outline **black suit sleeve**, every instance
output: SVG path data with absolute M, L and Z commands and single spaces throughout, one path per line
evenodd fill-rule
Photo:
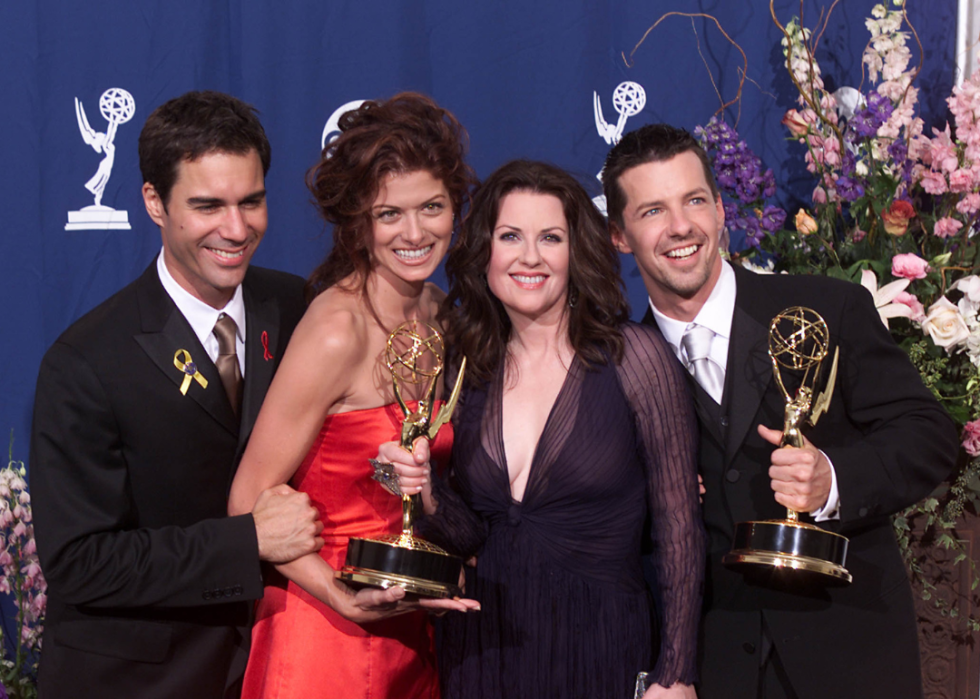
M 830 434 L 830 445 L 818 444 L 833 462 L 838 481 L 842 527 L 860 526 L 863 520 L 890 515 L 916 502 L 930 493 L 952 470 L 958 450 L 957 435 L 951 419 L 925 387 L 917 371 L 884 327 L 870 297 L 862 287 L 854 286 L 843 304 L 839 324 L 840 362 L 838 385 L 849 421 L 863 433 L 863 438 L 836 446 Z
M 189 526 L 142 526 L 132 487 L 116 413 L 96 372 L 73 347 L 57 342 L 43 359 L 38 380 L 33 425 L 30 477 L 38 548 L 43 570 L 53 594 L 66 603 L 99 607 L 192 606 L 260 597 L 262 593 L 255 529 L 251 515 L 203 520 Z

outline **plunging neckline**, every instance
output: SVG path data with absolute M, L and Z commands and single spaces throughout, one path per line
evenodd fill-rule
M 533 476 L 539 469 L 539 460 L 541 446 L 552 425 L 556 410 L 567 394 L 573 374 L 577 374 L 579 370 L 579 357 L 574 353 L 572 359 L 562 383 L 562 385 L 553 402 L 543 427 L 536 441 L 528 471 L 522 499 L 518 499 L 514 497 L 509 470 L 509 464 L 504 444 L 503 427 L 503 395 L 504 373 L 503 368 L 498 372 L 488 398 L 497 402 L 487 414 L 496 413 L 494 429 L 495 451 L 499 453 L 499 462 L 490 454 L 491 460 L 495 461 L 503 477 L 503 487 L 511 504 L 519 506 L 526 502 Z

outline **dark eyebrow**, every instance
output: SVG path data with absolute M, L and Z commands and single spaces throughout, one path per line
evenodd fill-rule
M 252 193 L 243 198 L 240 203 L 254 203 L 265 199 L 266 195 L 266 190 L 262 189 Z
M 226 204 L 225 200 L 217 197 L 189 197 L 187 203 L 192 206 L 220 207 Z M 242 199 L 239 204 L 255 203 L 264 199 L 267 191 L 263 189 L 249 194 Z

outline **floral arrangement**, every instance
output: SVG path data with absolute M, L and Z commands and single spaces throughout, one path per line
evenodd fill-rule
M 811 205 L 795 214 L 793 230 L 773 225 L 778 215 L 762 201 L 772 189 L 769 178 L 730 129 L 714 120 L 696 133 L 711 155 L 719 183 L 731 201 L 726 204 L 726 220 L 745 232 L 747 249 L 732 256 L 746 265 L 793 273 L 823 274 L 862 283 L 873 296 L 883 322 L 910 357 L 925 381 L 962 430 L 961 468 L 957 477 L 938 493 L 893 518 L 911 572 L 927 600 L 936 588 L 922 573 L 912 544 L 930 543 L 955 551 L 954 561 L 976 567 L 955 535 L 955 523 L 967 506 L 980 513 L 980 248 L 975 238 L 980 213 L 980 68 L 947 99 L 955 124 L 926 131 L 922 119 L 916 116 L 917 93 L 910 40 L 919 41 L 906 15 L 904 0 L 875 5 L 865 25 L 871 35 L 862 57 L 870 85 L 864 92 L 847 86 L 832 93 L 826 89 L 815 54 L 818 38 L 796 18 L 784 26 L 772 15 L 783 34 L 782 46 L 788 72 L 798 92 L 797 105 L 786 112 L 783 122 L 790 137 L 801 143 L 806 166 L 815 179 Z M 753 188 L 729 180 L 733 158 L 736 171 L 752 173 Z M 936 599 L 944 613 L 957 617 L 957 605 Z M 980 629 L 977 618 L 966 615 L 970 630 Z
M 774 196 L 777 187 L 772 169 L 763 169 L 762 161 L 738 135 L 736 131 L 715 115 L 705 127 L 696 127 L 694 134 L 712 162 L 717 186 L 722 191 L 726 225 L 730 232 L 737 231 L 745 234 L 744 246 L 758 247 L 765 236 L 770 235 L 781 229 L 786 219 L 786 211 L 765 201 Z
M 12 436 L 7 466 L 0 470 L 0 591 L 11 599 L 17 611 L 13 629 L 4 618 L 0 633 L 0 699 L 32 699 L 37 696 L 36 673 L 40 653 L 47 586 L 40 568 L 33 532 L 30 498 L 25 479 L 26 471 L 24 463 L 13 459 L 13 441 Z

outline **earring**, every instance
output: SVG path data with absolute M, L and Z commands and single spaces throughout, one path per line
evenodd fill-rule
M 578 293 L 576 289 L 570 289 L 569 294 L 568 300 L 568 304 L 569 308 L 574 308 L 577 302 L 578 298 Z

